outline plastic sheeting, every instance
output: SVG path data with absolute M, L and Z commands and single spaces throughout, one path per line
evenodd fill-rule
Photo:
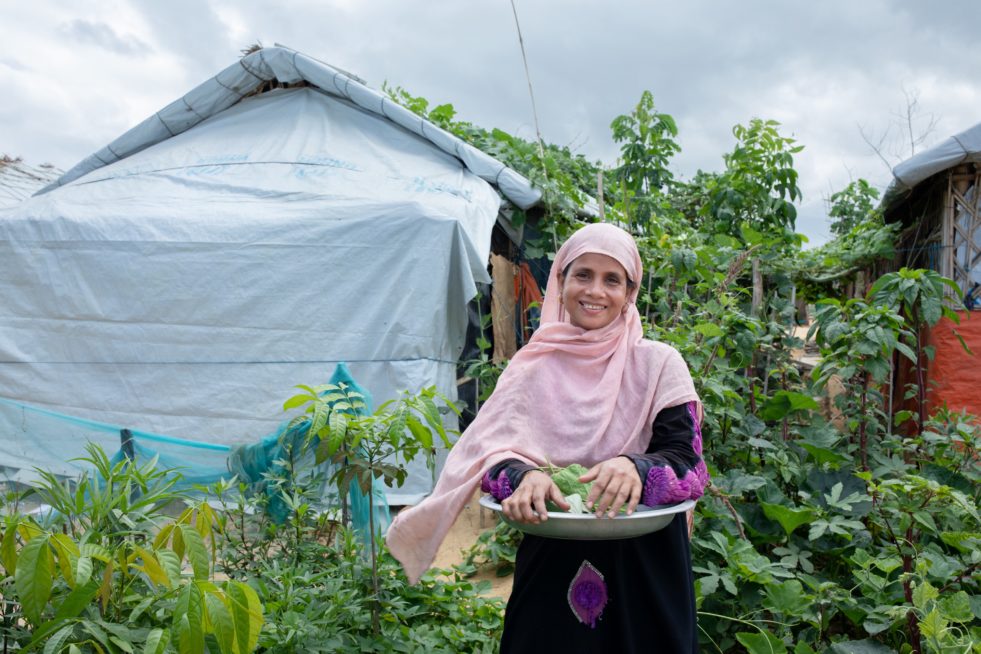
M 957 412 L 964 410 L 976 416 L 981 416 L 981 363 L 978 358 L 967 353 L 956 336 L 955 329 L 974 353 L 981 352 L 981 313 L 959 311 L 960 324 L 956 325 L 946 317 L 929 330 L 929 342 L 935 349 L 934 359 L 929 363 L 928 376 L 928 401 L 931 412 L 945 405 L 950 409 Z
M 0 213 L 0 395 L 60 413 L 219 445 L 247 443 L 273 431 L 283 416 L 281 406 L 296 383 L 320 384 L 339 361 L 348 361 L 352 373 L 379 401 L 432 384 L 455 398 L 456 363 L 465 337 L 467 301 L 476 293 L 475 281 L 488 281 L 485 267 L 500 198 L 488 184 L 430 142 L 352 104 L 308 87 L 252 96 L 190 129 Z M 431 487 L 430 473 L 419 462 L 403 489 L 388 494 L 393 503 L 416 503 Z M 51 453 L 7 448 L 0 465 L 22 468 L 51 464 Z M 0 416 L 0 440 L 13 432 Z
M 971 128 L 951 137 L 936 145 L 904 161 L 893 168 L 894 179 L 884 194 L 882 204 L 885 207 L 891 206 L 918 184 L 938 173 L 965 162 L 981 162 L 981 122 Z
M 528 180 L 502 163 L 394 102 L 385 95 L 366 86 L 346 73 L 300 53 L 283 47 L 263 48 L 243 58 L 149 118 L 71 169 L 59 180 L 41 192 L 66 184 L 102 167 L 132 155 L 150 146 L 182 133 L 201 122 L 228 109 L 265 82 L 274 79 L 284 83 L 308 82 L 324 92 L 346 100 L 365 111 L 384 118 L 433 144 L 444 152 L 457 158 L 474 174 L 497 186 L 511 202 L 523 209 L 533 206 L 541 197 L 541 192 L 531 186 Z

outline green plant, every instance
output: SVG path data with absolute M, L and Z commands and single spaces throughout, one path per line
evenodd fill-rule
M 122 457 L 117 461 L 110 460 L 98 447 L 90 444 L 82 461 L 93 466 L 91 472 L 74 481 L 63 481 L 44 471 L 36 494 L 52 507 L 43 526 L 32 518 L 14 513 L 5 515 L 0 558 L 6 577 L 2 583 L 4 645 L 27 652 L 43 647 L 45 653 L 66 651 L 131 652 L 138 646 L 146 652 L 203 652 L 206 647 L 224 654 L 243 654 L 254 650 L 263 619 L 258 597 L 250 587 L 237 581 L 215 582 L 212 575 L 216 523 L 214 513 L 206 503 L 193 503 L 175 519 L 166 518 L 164 505 L 184 498 L 172 489 L 179 477 L 177 471 L 157 469 L 155 459 L 141 465 Z
M 486 530 L 479 535 L 475 544 L 463 551 L 464 560 L 453 569 L 469 577 L 475 575 L 481 568 L 493 566 L 497 576 L 502 577 L 511 574 L 514 570 L 518 546 L 521 542 L 523 533 L 500 519 L 493 528 Z
M 294 419 L 294 423 L 309 420 L 308 442 L 316 444 L 316 463 L 331 461 L 336 469 L 330 480 L 337 486 L 338 496 L 345 496 L 352 483 L 357 484 L 363 494 L 370 499 L 375 481 L 401 486 L 406 476 L 405 464 L 421 453 L 435 475 L 436 453 L 434 434 L 438 435 L 444 447 L 451 447 L 436 400 L 441 400 L 444 406 L 456 413 L 456 408 L 432 387 L 423 389 L 416 396 L 405 393 L 396 401 L 385 402 L 372 414 L 364 415 L 365 403 L 362 395 L 344 385 L 327 384 L 316 388 L 298 386 L 304 393 L 292 397 L 284 403 L 284 410 L 305 406 L 304 415 Z M 380 630 L 379 617 L 380 587 L 377 568 L 378 536 L 374 528 L 374 502 L 369 499 L 369 536 L 374 594 L 372 605 L 373 626 L 376 633 Z
M 926 419 L 926 394 L 924 357 L 932 359 L 932 350 L 923 346 L 924 328 L 938 323 L 943 316 L 958 324 L 960 318 L 945 300 L 945 286 L 959 294 L 959 288 L 954 281 L 943 277 L 933 270 L 911 269 L 903 267 L 899 271 L 884 275 L 874 283 L 869 292 L 870 298 L 875 302 L 893 307 L 903 315 L 909 326 L 909 345 L 915 350 L 914 371 L 916 376 L 917 430 L 922 429 Z M 962 338 L 961 343 L 966 351 L 970 352 Z
M 829 216 L 832 220 L 830 228 L 832 233 L 836 236 L 843 236 L 847 234 L 860 224 L 870 221 L 882 222 L 875 207 L 879 197 L 879 192 L 864 179 L 859 179 L 849 183 L 845 188 L 831 195 L 830 202 Z

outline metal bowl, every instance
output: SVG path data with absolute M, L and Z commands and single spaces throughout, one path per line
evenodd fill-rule
M 687 512 L 695 506 L 695 501 L 689 500 L 676 504 L 650 507 L 639 504 L 632 515 L 619 515 L 613 518 L 598 518 L 593 514 L 574 514 L 562 512 L 547 512 L 548 519 L 538 524 L 525 523 L 513 521 L 504 516 L 501 505 L 488 495 L 484 495 L 479 501 L 480 505 L 501 514 L 502 519 L 513 527 L 526 533 L 549 538 L 576 540 L 606 540 L 632 538 L 661 530 L 669 524 L 676 514 Z

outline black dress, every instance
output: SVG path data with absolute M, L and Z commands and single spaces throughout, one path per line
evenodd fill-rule
M 665 529 L 636 538 L 599 541 L 569 541 L 525 535 L 517 554 L 513 591 L 507 605 L 501 654 L 594 653 L 690 654 L 698 651 L 695 601 L 686 515 L 679 513 Z M 701 437 L 691 404 L 662 410 L 654 421 L 652 438 L 646 454 L 631 456 L 644 483 L 643 504 L 663 504 L 700 496 L 707 478 L 701 456 Z M 531 467 L 512 459 L 494 466 L 485 477 L 484 489 L 503 500 Z

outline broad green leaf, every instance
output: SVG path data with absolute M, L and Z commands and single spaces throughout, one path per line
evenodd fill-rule
M 77 585 L 74 590 L 70 592 L 56 609 L 54 620 L 55 622 L 74 618 L 81 614 L 92 602 L 98 593 L 100 588 L 100 584 L 98 580 L 90 579 L 86 583 Z
M 779 420 L 796 411 L 807 411 L 819 409 L 819 405 L 811 396 L 794 392 L 781 390 L 765 402 L 760 412 L 761 417 L 766 420 L 773 421 Z
M 707 338 L 711 338 L 723 336 L 725 332 L 719 326 L 714 323 L 706 322 L 702 322 L 695 325 L 692 329 Z
M 924 580 L 919 583 L 913 591 L 913 605 L 922 610 L 926 608 L 926 603 L 939 597 L 939 591 L 928 582 Z
M 225 604 L 222 597 L 214 593 L 206 593 L 204 597 L 207 610 L 207 619 L 211 631 L 215 636 L 221 650 L 222 654 L 236 654 L 235 639 L 235 630 L 233 620 L 229 609 Z
M 130 643 L 128 639 L 120 638 L 119 636 L 111 635 L 108 639 L 120 649 L 128 654 L 136 654 L 132 644 Z
M 818 515 L 813 509 L 805 508 L 801 508 L 797 509 L 783 505 L 766 503 L 764 501 L 761 505 L 767 518 L 778 522 L 788 536 L 797 528 L 803 525 L 808 524 L 817 519 Z
M 43 654 L 56 654 L 62 650 L 73 631 L 75 625 L 68 625 L 63 627 L 50 637 L 43 650 Z
M 0 561 L 3 565 L 7 576 L 13 576 L 16 571 L 17 554 L 16 545 L 16 526 L 12 524 L 8 526 L 3 535 L 2 542 L 0 542 Z
M 52 575 L 54 564 L 52 553 L 49 544 L 49 536 L 43 533 L 31 539 L 21 550 L 18 558 L 15 576 L 15 585 L 24 614 L 35 627 L 40 623 L 41 615 L 49 599 L 53 582 Z
M 896 620 L 888 615 L 874 612 L 866 616 L 862 623 L 863 627 L 869 635 L 876 635 L 892 627 Z
M 170 639 L 170 634 L 169 630 L 160 628 L 154 628 L 148 634 L 144 645 L 143 654 L 164 654 L 169 643 Z
M 152 584 L 159 585 L 169 588 L 172 586 L 171 579 L 166 571 L 161 565 L 153 553 L 142 548 L 136 546 L 135 551 L 143 561 L 143 566 L 135 566 L 146 573 Z
M 314 397 L 302 394 L 300 395 L 295 395 L 284 402 L 283 410 L 286 411 L 299 407 L 313 400 Z
M 195 583 L 188 583 L 179 595 L 174 611 L 174 624 L 173 631 L 176 636 L 179 654 L 202 654 L 204 650 L 204 630 L 203 626 L 204 612 L 204 602 L 201 591 Z
M 110 560 L 107 564 L 103 572 L 102 578 L 98 593 L 100 600 L 103 613 L 107 610 L 111 596 L 112 586 L 112 580 L 114 569 L 114 561 Z
M 50 541 L 57 556 L 57 562 L 61 571 L 63 578 L 72 589 L 75 585 L 76 576 L 73 566 L 73 561 L 77 559 L 79 555 L 78 545 L 66 534 L 53 534 Z
M 319 402 L 314 405 L 313 414 L 311 418 L 311 422 L 309 430 L 310 434 L 316 434 L 321 437 L 325 435 L 320 432 L 328 422 L 329 415 L 336 413 L 336 411 L 330 411 L 323 403 Z
M 343 438 L 346 434 L 348 429 L 349 417 L 335 406 L 334 410 L 331 411 L 329 417 L 328 422 L 331 436 Z
M 935 607 L 918 623 L 922 634 L 925 638 L 934 638 L 939 640 L 942 636 L 948 625 L 948 621 L 942 617 L 938 609 Z
M 112 652 L 108 635 L 104 629 L 98 624 L 90 620 L 81 620 L 79 624 L 81 624 L 85 632 L 91 636 L 94 640 L 88 641 L 95 647 L 96 651 L 101 653 L 106 652 Z
M 776 449 L 775 445 L 769 441 L 757 437 L 747 438 L 747 444 L 756 447 L 763 449 L 771 450 Z
M 766 586 L 766 598 L 763 605 L 771 611 L 781 613 L 788 616 L 802 616 L 811 605 L 814 597 L 805 593 L 802 584 L 798 581 L 794 579 L 778 583 L 771 583 Z
M 406 425 L 417 441 L 419 441 L 422 446 L 427 449 L 431 448 L 433 444 L 432 433 L 413 416 L 406 416 Z
M 175 523 L 169 523 L 162 527 L 153 541 L 153 549 L 158 550 L 165 546 L 170 540 L 176 527 Z
M 952 622 L 965 623 L 972 621 L 974 616 L 971 607 L 970 596 L 964 591 L 958 591 L 952 595 L 939 599 L 939 606 L 944 617 Z
M 248 654 L 252 652 L 256 645 L 263 621 L 260 601 L 254 590 L 246 584 L 239 582 L 226 582 L 225 587 L 227 602 L 230 608 L 235 630 L 237 651 L 241 654 Z
M 442 418 L 436 405 L 432 398 L 428 395 L 424 395 L 420 398 L 423 406 L 423 417 L 430 428 L 438 434 L 445 443 L 446 435 L 442 422 Z
M 779 639 L 767 630 L 762 630 L 757 632 L 740 632 L 736 634 L 736 638 L 746 649 L 749 654 L 786 654 L 787 650 L 785 644 Z
M 202 538 L 199 532 L 191 526 L 182 524 L 180 527 L 180 532 L 183 537 L 184 542 L 188 559 L 190 562 L 196 579 L 205 580 L 210 576 L 210 561 L 206 547 Z
M 878 569 L 888 574 L 902 565 L 902 559 L 897 556 L 882 556 L 874 559 L 873 562 Z
M 981 532 L 961 532 L 944 531 L 940 535 L 943 542 L 965 554 L 981 549 Z
M 166 549 L 160 549 L 155 551 L 156 556 L 158 561 L 167 574 L 170 580 L 176 583 L 181 578 L 181 560 L 172 550 Z
M 93 563 L 91 558 L 87 556 L 80 556 L 75 562 L 75 568 L 74 572 L 75 576 L 75 585 L 85 585 L 90 579 L 93 571 Z
M 825 448 L 805 442 L 796 443 L 808 453 L 818 465 L 831 464 L 836 465 L 847 461 L 848 457 L 841 454 L 831 449 Z

